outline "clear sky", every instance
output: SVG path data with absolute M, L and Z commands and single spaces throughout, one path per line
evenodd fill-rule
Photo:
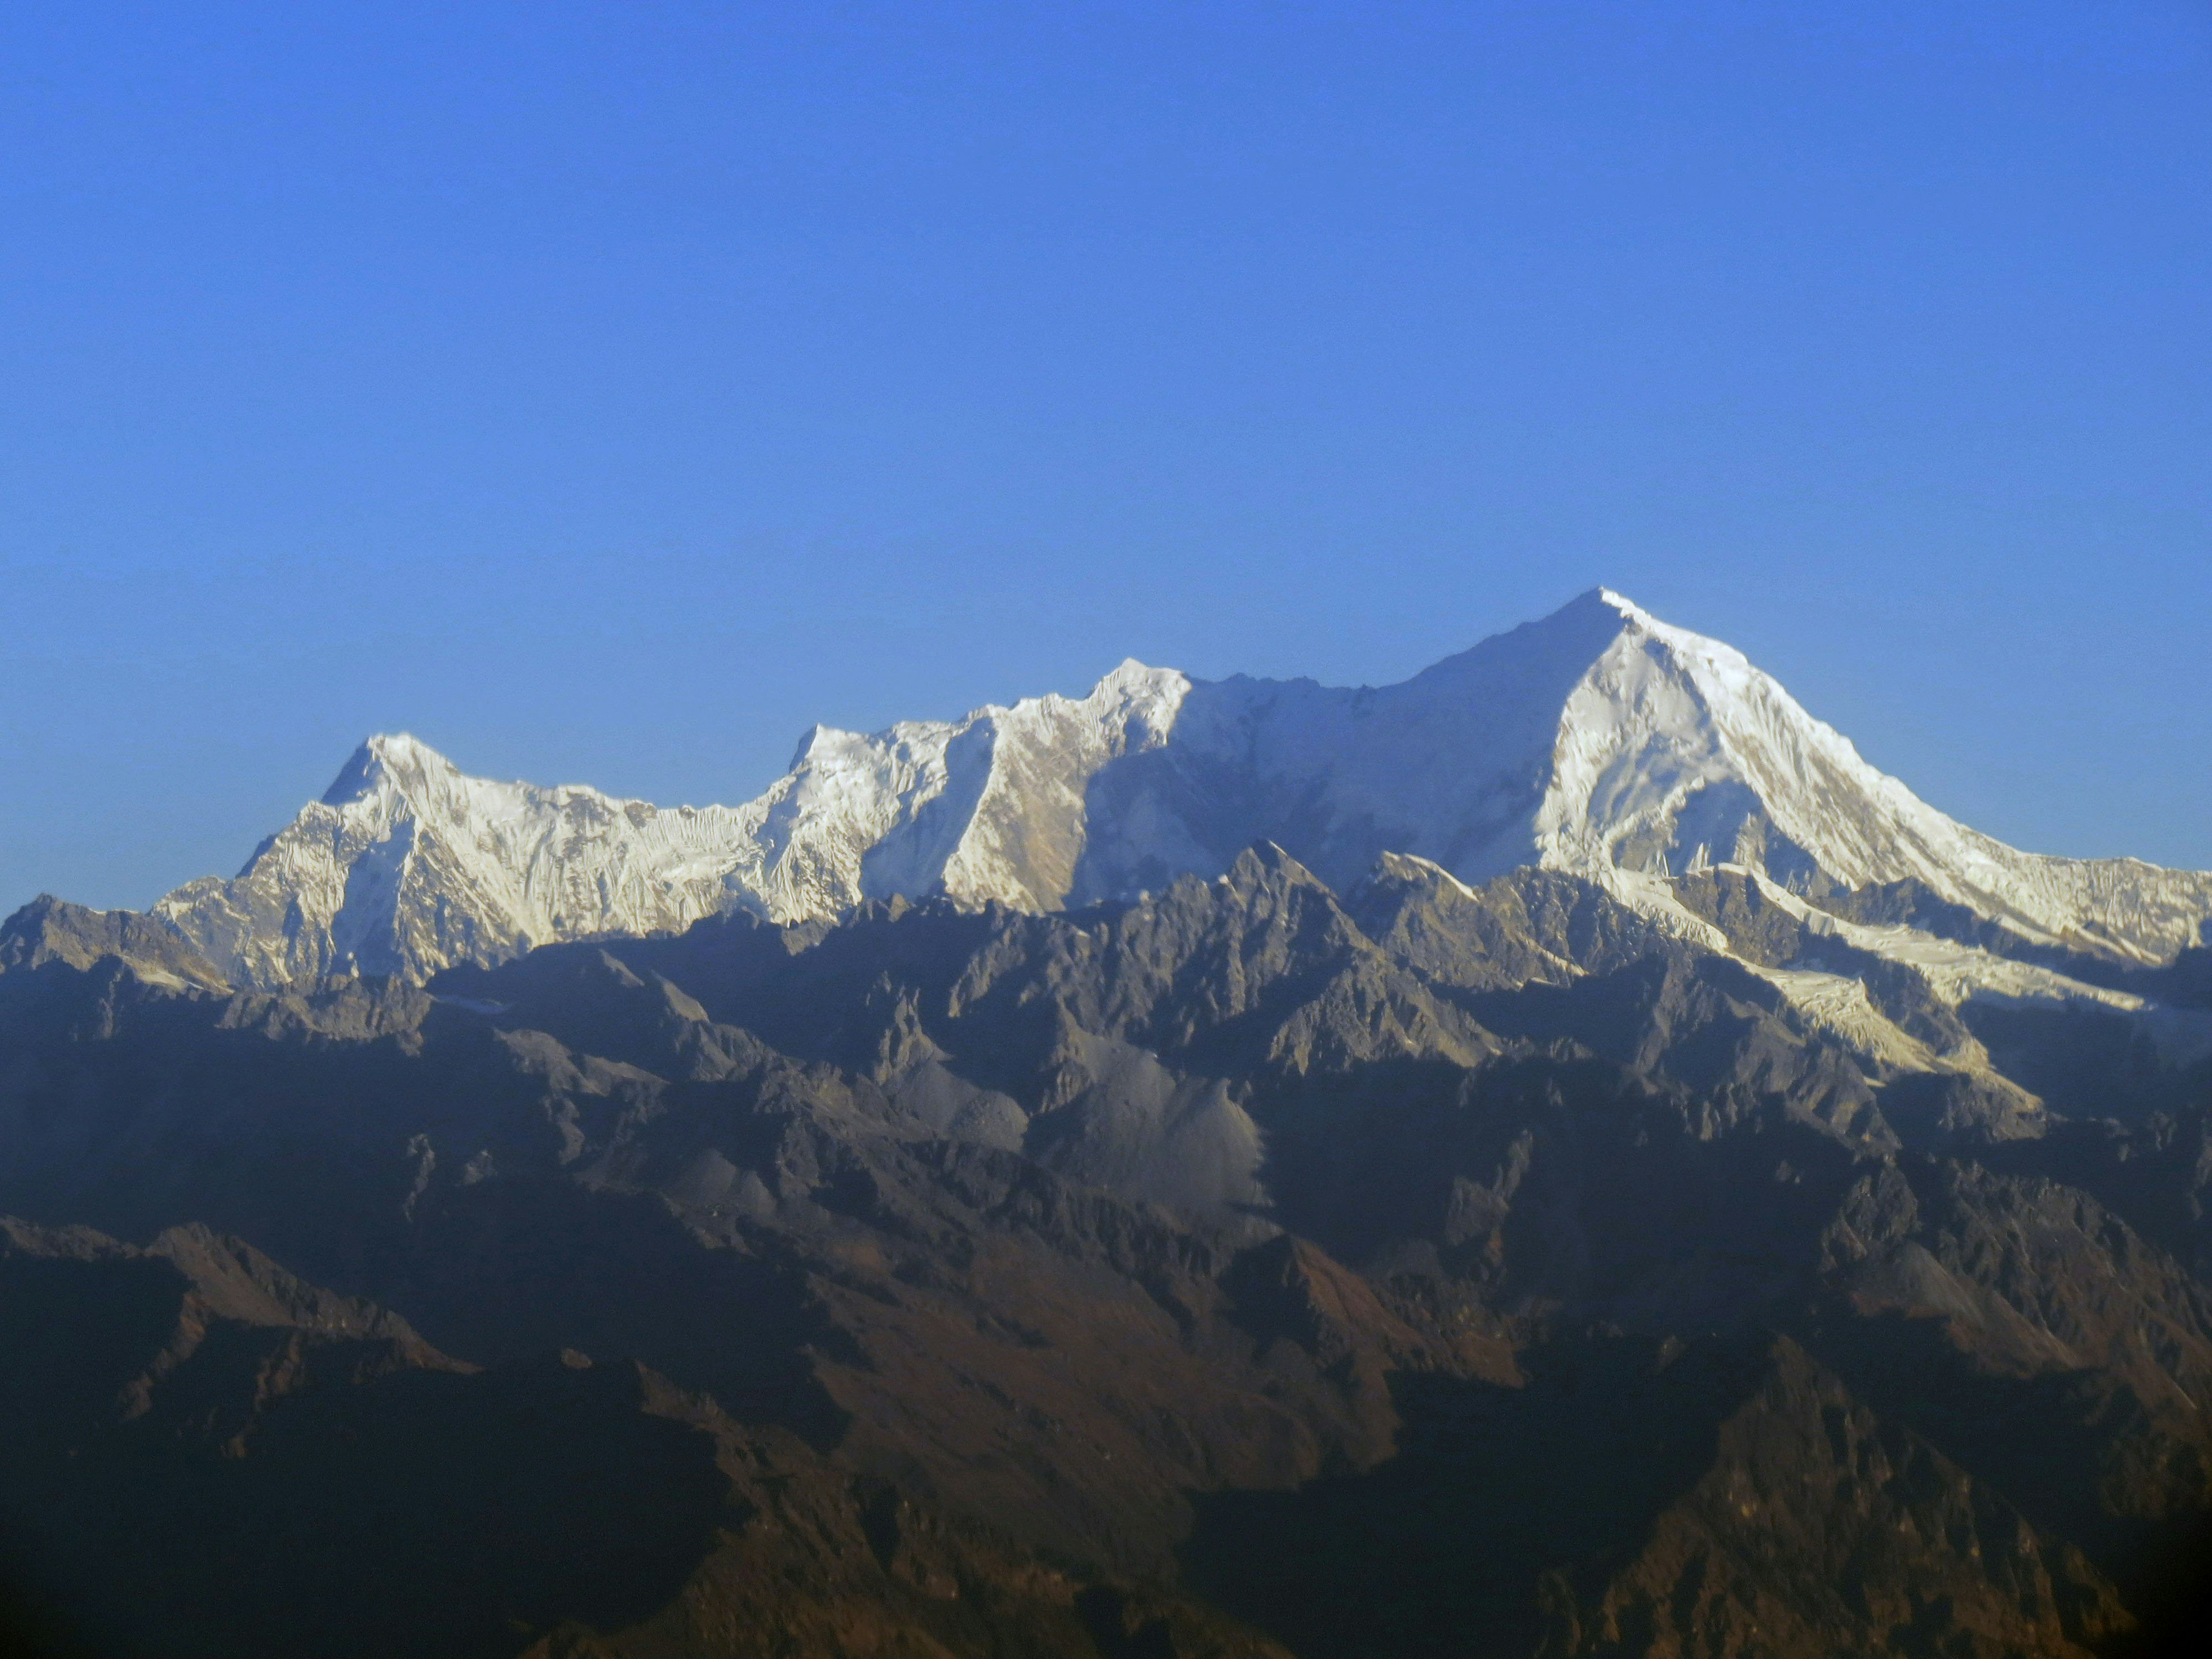
M 2212 14 L 2205 0 L 1364 4 L 419 4 L 11 6 L 0 14 L 0 908 L 39 891 L 133 905 L 196 873 L 231 872 L 375 730 L 410 729 L 472 770 L 692 802 L 756 793 L 816 720 L 863 728 L 1089 683 L 1126 654 L 1187 668 L 1385 683 L 1604 581 L 1672 621 L 1732 641 L 1935 804 L 2028 848 L 2212 866 Z

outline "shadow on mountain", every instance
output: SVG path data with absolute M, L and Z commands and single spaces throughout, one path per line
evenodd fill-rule
M 1978 1161 L 1996 1172 L 2062 1182 L 2085 1192 L 2171 1255 L 2201 1281 L 2212 1278 L 2212 1072 L 2198 1078 L 2199 1100 L 2176 1111 L 2155 1115 L 2147 1122 L 2129 1127 L 2109 1121 L 2061 1121 L 2043 1137 L 1979 1149 Z
M 1608 1060 L 1568 1053 L 1510 1057 L 1476 1071 L 1426 1060 L 1381 1060 L 1332 1073 L 1275 1080 L 1255 1091 L 1250 1109 L 1267 1132 L 1266 1182 L 1275 1200 L 1274 1219 L 1355 1266 L 1457 1277 L 1505 1298 L 1603 1296 L 1626 1308 L 1656 1296 L 1686 1328 L 1717 1328 L 1747 1319 L 1813 1266 L 1809 1244 L 1856 1171 L 1850 1151 L 1820 1127 L 1790 1118 L 1775 1097 L 1753 1097 L 1735 1133 L 1724 1133 L 1711 1100 L 1686 1100 Z
M 2135 1605 L 2141 1621 L 2137 1629 L 2110 1646 L 2104 1659 L 2200 1659 L 2212 1630 L 2212 1523 L 2203 1523 L 2172 1539 L 2141 1575 Z
M 736 1420 L 789 1427 L 818 1450 L 836 1444 L 848 1421 L 814 1377 L 809 1349 L 839 1352 L 850 1342 L 825 1319 L 794 1271 L 699 1237 L 652 1194 L 599 1193 L 557 1182 L 510 1181 L 461 1188 L 425 1209 L 404 1273 L 379 1292 L 443 1349 L 470 1359 L 495 1364 L 565 1347 L 636 1358 L 682 1387 L 708 1393 Z
M 1433 1656 L 1524 1655 L 1536 1650 L 1562 1596 L 1592 1594 L 1636 1556 L 1656 1519 L 1711 1466 L 1718 1423 L 1758 1385 L 1759 1356 L 1742 1346 L 1706 1344 L 1686 1352 L 1627 1339 L 1565 1342 L 1534 1358 L 1528 1385 L 1516 1389 L 1432 1375 L 1394 1375 L 1392 1394 L 1403 1422 L 1397 1455 L 1364 1474 L 1323 1477 L 1291 1493 L 1230 1492 L 1195 1497 L 1198 1522 L 1182 1554 L 1188 1583 L 1231 1613 L 1293 1646 L 1304 1659 L 1348 1659 L 1384 1652 L 1408 1659 Z
M 21 1570 L 12 1540 L 0 1537 L 0 1655 L 9 1659 L 102 1659 L 82 1641 L 73 1624 L 33 1582 L 34 1576 Z
M 1866 1316 L 1832 1309 L 1815 1315 L 1801 1334 L 1808 1346 L 1882 1418 L 1911 1431 L 1986 1486 L 2004 1495 L 2041 1533 L 2073 1540 L 2132 1598 L 2173 1577 L 2173 1563 L 2192 1558 L 2203 1528 L 2203 1468 L 2195 1448 L 2161 1442 L 2135 1392 L 2105 1373 L 2047 1370 L 2025 1377 L 1980 1369 L 1956 1346 L 1940 1321 L 1891 1312 Z M 2136 1500 L 2119 1513 L 2108 1502 L 2118 1492 Z
M 566 1355 L 483 1375 L 409 1370 L 360 1388 L 313 1392 L 274 1412 L 246 1455 L 222 1457 L 120 1430 L 52 1460 L 41 1480 L 16 1479 L 12 1534 L 40 1540 L 29 1582 L 85 1616 L 92 1650 L 105 1656 L 266 1654 L 470 1656 L 511 1654 L 521 1632 L 574 1620 L 606 1629 L 641 1619 L 676 1595 L 732 1515 L 709 1436 L 649 1412 L 641 1373 Z M 28 1652 L 72 1653 L 50 1620 Z
M 1966 1025 L 1986 1048 L 1995 1068 L 2042 1098 L 2052 1110 L 2067 1118 L 2110 1118 L 2138 1122 L 2162 1106 L 2172 1105 L 2184 1085 L 2182 1075 L 2161 1060 L 2155 1041 L 2141 1022 L 2117 1013 L 2075 1007 L 2058 1009 L 2013 1008 L 1969 1002 L 1960 1010 Z

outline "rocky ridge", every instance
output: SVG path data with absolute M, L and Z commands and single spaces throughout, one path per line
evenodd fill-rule
M 2202 1278 L 2212 1064 L 2147 1060 L 2062 1115 L 2021 1080 L 2080 1040 L 2073 1007 L 1955 1006 L 1861 963 L 1884 1019 L 1931 1054 L 1983 1048 L 1975 1068 L 1889 1066 L 1784 992 L 1762 963 L 1857 949 L 1741 868 L 1676 878 L 1676 901 L 1730 941 L 1722 951 L 1571 873 L 1523 868 L 1478 886 L 1394 854 L 1343 893 L 1276 846 L 1140 899 L 1057 912 L 871 900 L 833 923 L 714 915 L 679 934 L 561 944 L 432 979 L 216 991 L 109 952 L 56 952 L 0 970 L 0 1392 L 75 1424 L 76 1458 L 48 1463 L 31 1437 L 6 1478 L 65 1607 L 146 1606 L 138 1650 L 648 1656 L 878 1652 L 902 1630 L 947 1653 L 1269 1655 L 1911 1651 L 2068 1656 L 2121 1652 L 2160 1612 L 2167 1562 L 2212 1516 L 2212 1294 Z M 158 1318 L 105 1292 L 29 1297 L 9 1284 L 65 1271 L 160 1279 Z M 321 1566 L 313 1596 L 278 1595 L 291 1557 L 254 1528 L 274 1513 Z M 264 1563 L 242 1579 L 158 1522 L 120 1537 L 104 1516 L 198 1515 L 210 1556 Z M 112 1353 L 103 1382 L 25 1358 Z M 518 1533 L 498 1494 L 548 1493 Z M 582 1480 L 602 1507 L 552 1501 Z

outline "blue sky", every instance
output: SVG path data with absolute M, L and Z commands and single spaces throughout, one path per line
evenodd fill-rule
M 43 890 L 114 905 L 239 863 L 375 729 L 410 729 L 474 770 L 695 802 L 755 793 L 815 720 L 863 728 L 1089 683 L 1126 654 L 1188 668 L 1385 683 L 1604 581 L 1671 620 L 1732 641 L 1940 807 L 2032 849 L 2212 864 L 2212 9 L 2197 0 L 1984 4 L 687 5 L 234 6 L 15 7 L 0 33 L 0 908 Z

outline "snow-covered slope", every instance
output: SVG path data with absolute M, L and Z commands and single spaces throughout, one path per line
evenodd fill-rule
M 1078 896 L 1105 893 L 1220 860 L 1260 835 L 1277 840 L 1334 884 L 1356 878 L 1386 849 L 1419 855 L 1472 882 L 1529 862 L 1600 878 L 1633 898 L 1650 890 L 1636 875 L 1678 873 L 1702 860 L 1753 865 L 1785 884 L 1859 886 L 1911 879 L 2032 939 L 2129 960 L 2165 960 L 2194 940 L 2212 908 L 2212 874 L 2169 872 L 2135 860 L 2075 860 L 2021 853 L 1954 822 L 1863 761 L 1850 744 L 1729 647 L 1662 623 L 1619 595 L 1599 589 L 1545 619 L 1497 637 L 1394 687 L 1352 690 L 1237 679 L 1190 689 L 1169 744 L 1096 780 L 1089 853 Z
M 202 878 L 164 896 L 153 912 L 240 982 L 270 987 L 331 973 L 399 974 L 419 980 L 459 962 L 495 963 L 545 941 L 680 929 L 706 915 L 745 908 L 781 921 L 838 914 L 866 897 L 933 892 L 1045 908 L 1057 901 L 1081 845 L 1083 781 L 1128 747 L 1160 741 L 1187 682 L 1178 674 L 1125 664 L 1082 701 L 1051 696 L 978 711 L 957 722 L 901 724 L 872 738 L 818 726 L 803 741 L 790 772 L 744 805 L 664 809 L 575 786 L 549 788 L 475 778 L 408 735 L 372 737 L 354 756 L 326 793 L 261 846 L 235 878 Z
M 1822 875 L 1845 888 L 1911 879 L 2036 941 L 2135 960 L 2166 960 L 2192 942 L 2212 908 L 2212 873 L 2169 872 L 2136 860 L 2082 860 L 2025 854 L 1957 823 L 1863 761 L 1848 738 L 1804 711 L 1778 684 L 1730 647 L 1662 623 L 1619 596 L 1601 591 L 1599 601 L 1622 617 L 1624 628 L 1568 699 L 1553 781 L 1536 820 L 1537 842 L 1547 860 L 1569 867 L 1669 860 L 1676 872 L 1699 858 L 1754 864 L 1784 882 Z
M 751 846 L 760 814 L 748 808 L 663 811 L 579 787 L 541 788 L 468 777 L 437 752 L 405 736 L 379 736 L 362 745 L 325 794 L 261 847 L 235 879 L 200 878 L 159 900 L 153 911 L 241 981 L 268 986 L 324 974 L 357 971 L 422 978 L 458 961 L 498 961 L 544 941 L 607 932 L 641 932 L 684 925 L 728 905 L 732 851 Z
M 1632 899 L 1664 903 L 1662 877 L 1703 860 L 1738 862 L 1796 888 L 1912 880 L 2032 939 L 2136 961 L 2171 958 L 2212 915 L 2212 875 L 2021 854 L 1952 821 L 1881 774 L 1734 649 L 1662 623 L 1602 589 L 1391 687 L 1350 690 L 1240 678 L 1211 684 L 1127 662 L 1081 700 L 1047 696 L 948 722 L 902 724 L 872 737 L 817 727 L 783 778 L 743 806 L 662 809 L 578 787 L 544 789 L 471 778 L 412 738 L 374 738 L 326 794 L 263 847 L 236 878 L 193 882 L 160 902 L 155 913 L 241 981 L 270 984 L 333 970 L 427 975 L 459 960 L 494 961 L 549 939 L 676 928 L 731 907 L 784 921 L 836 914 L 865 897 L 933 894 L 1042 909 L 1157 887 L 1180 873 L 1217 874 L 1255 840 L 1273 840 L 1334 884 L 1348 885 L 1388 850 L 1419 855 L 1471 882 L 1529 862 L 1596 877 Z

